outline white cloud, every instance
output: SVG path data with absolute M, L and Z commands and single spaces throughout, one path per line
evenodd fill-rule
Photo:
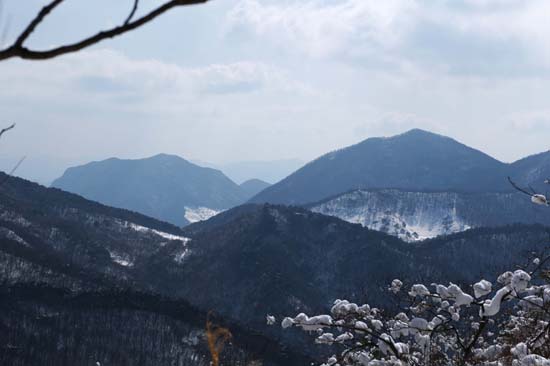
M 340 52 L 348 53 L 362 43 L 371 43 L 381 47 L 395 47 L 400 43 L 402 34 L 406 32 L 410 23 L 404 15 L 413 12 L 416 7 L 412 0 L 387 0 L 383 1 L 349 0 L 338 2 L 330 2 L 314 0 L 295 2 L 282 2 L 266 4 L 258 0 L 241 0 L 227 16 L 228 28 L 232 29 L 239 26 L 249 27 L 259 35 L 263 37 L 269 37 L 282 46 L 293 45 L 301 48 L 313 56 L 325 56 Z
M 546 21 L 550 10 L 550 2 L 543 0 L 524 1 L 520 0 L 477 0 L 435 2 L 419 0 L 346 0 L 336 1 L 316 0 L 271 2 L 264 0 L 240 0 L 226 18 L 228 30 L 243 28 L 281 47 L 291 47 L 312 57 L 337 58 L 346 62 L 356 56 L 370 66 L 380 63 L 399 68 L 411 62 L 421 64 L 416 66 L 432 69 L 435 63 L 443 64 L 442 69 L 460 69 L 475 73 L 483 62 L 507 63 L 528 62 L 531 67 L 550 67 L 550 22 Z M 431 59 L 419 58 L 419 54 L 429 54 Z M 488 70 L 481 68 L 480 74 Z M 491 60 L 481 60 L 490 56 Z
M 204 94 L 221 87 L 227 94 L 260 91 L 304 92 L 308 89 L 304 84 L 291 80 L 284 71 L 274 66 L 262 63 L 244 61 L 225 64 L 212 64 L 199 67 L 183 67 L 153 59 L 147 60 L 130 59 L 120 52 L 105 49 L 101 50 L 88 51 L 45 63 L 27 63 L 16 61 L 6 63 L 0 76 L 1 83 L 11 86 L 9 94 L 27 95 L 40 94 L 40 97 L 46 97 L 53 92 L 56 98 L 59 92 L 69 92 L 74 95 L 72 88 L 80 85 L 85 91 L 109 94 L 110 89 L 116 89 L 117 93 L 131 92 L 138 93 L 147 98 L 203 98 Z M 255 88 L 242 88 L 243 85 L 251 85 Z M 8 93 L 8 89 L 4 88 L 0 92 Z

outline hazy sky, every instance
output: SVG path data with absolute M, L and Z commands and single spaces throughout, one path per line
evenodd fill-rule
M 300 159 L 305 161 L 372 136 L 391 135 L 417 127 L 448 135 L 506 162 L 549 149 L 550 131 L 550 2 L 546 0 L 294 0 L 213 0 L 204 6 L 181 8 L 136 31 L 78 54 L 43 62 L 17 61 L 0 62 L 0 121 L 19 124 L 0 144 L 0 162 L 3 169 L 14 164 L 19 156 L 28 156 L 19 174 L 38 179 L 59 175 L 66 166 L 109 157 L 143 157 L 161 152 L 177 154 L 189 159 L 219 163 L 252 160 Z M 132 0 L 68 0 L 39 28 L 29 44 L 38 48 L 59 45 L 101 28 L 121 23 L 131 6 Z M 9 43 L 45 0 L 4 0 L 0 23 L 2 40 Z M 142 12 L 162 1 L 142 0 Z

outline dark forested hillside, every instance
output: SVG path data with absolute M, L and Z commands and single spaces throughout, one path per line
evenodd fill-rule
M 6 280 L 11 281 L 13 276 L 21 276 L 29 267 L 46 265 L 51 263 L 62 264 L 65 272 L 85 271 L 88 276 L 115 277 L 120 280 L 130 281 L 129 270 L 135 262 L 152 255 L 169 242 L 176 240 L 182 251 L 185 240 L 179 228 L 139 214 L 124 210 L 111 208 L 54 188 L 46 188 L 24 180 L 11 177 L 0 188 L 0 238 L 3 244 L 1 250 L 9 259 L 2 268 L 15 265 L 16 271 L 8 271 Z M 45 269 L 44 275 L 30 269 L 29 276 L 36 276 L 36 281 L 42 281 L 59 273 Z M 20 262 L 18 258 L 26 259 Z
M 176 363 L 180 365 L 209 365 L 208 350 L 205 345 L 201 322 L 204 316 L 184 303 L 171 304 L 165 300 L 137 293 L 104 291 L 72 294 L 66 290 L 28 285 L 18 285 L 9 287 L 1 287 L 0 310 L 0 325 L 2 329 L 0 337 L 0 364 L 5 365 L 21 366 L 36 365 L 136 365 L 170 365 Z M 244 362 L 249 356 L 237 349 L 231 350 L 225 354 Z
M 348 298 L 372 296 L 375 302 L 384 295 L 384 288 L 395 276 L 413 280 L 427 278 L 460 281 L 472 280 L 479 273 L 489 274 L 513 265 L 531 251 L 549 246 L 550 230 L 541 225 L 515 225 L 492 228 L 480 228 L 415 244 L 406 243 L 394 237 L 334 218 L 311 212 L 301 208 L 270 205 L 248 205 L 225 213 L 206 222 L 189 226 L 185 234 L 193 238 L 189 243 L 189 252 L 178 274 L 185 285 L 179 289 L 193 298 L 198 304 L 212 302 L 236 316 L 256 320 L 247 305 L 257 303 L 268 312 L 278 309 L 308 309 L 327 306 L 336 295 Z M 202 267 L 211 268 L 195 284 L 193 273 Z M 230 301 L 224 301 L 232 292 L 240 295 Z M 461 271 L 461 267 L 469 270 Z
M 164 289 L 142 274 L 156 255 L 162 257 L 165 251 L 171 253 L 165 260 L 178 263 L 173 257 L 183 252 L 187 240 L 178 228 L 128 211 L 110 208 L 56 189 L 48 189 L 17 178 L 9 178 L 0 189 L 0 364 L 17 366 L 38 365 L 113 365 L 210 365 L 210 355 L 206 347 L 205 326 L 208 308 L 202 310 L 192 306 L 184 299 L 170 299 L 157 293 Z M 222 355 L 224 365 L 245 365 L 260 359 L 264 365 L 299 365 L 309 362 L 301 356 L 280 348 L 277 342 L 219 317 L 219 322 L 230 329 L 233 335 L 232 345 L 228 345 Z
M 418 259 L 418 263 L 425 261 L 427 267 L 438 267 L 441 271 L 441 278 L 450 281 L 461 281 L 468 284 L 483 277 L 498 275 L 507 268 L 515 268 L 519 265 L 526 265 L 533 256 L 533 252 L 540 255 L 550 249 L 550 227 L 539 225 L 526 225 L 517 224 L 496 228 L 482 228 L 474 229 L 461 233 L 425 241 L 411 246 L 411 250 Z
M 175 365 L 210 365 L 211 358 L 206 340 L 205 325 L 208 318 L 216 324 L 230 329 L 232 336 L 221 354 L 222 365 L 255 365 L 258 360 L 264 365 L 302 365 L 312 360 L 298 354 L 281 348 L 278 343 L 257 333 L 251 332 L 235 323 L 228 322 L 191 307 L 187 302 L 115 287 L 92 291 L 74 291 L 46 286 L 45 285 L 23 284 L 0 287 L 0 364 L 17 366 L 40 365 L 58 366 L 63 365 L 145 365 L 150 366 Z

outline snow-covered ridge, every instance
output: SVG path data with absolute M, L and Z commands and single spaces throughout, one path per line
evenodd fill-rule
M 440 192 L 436 193 L 408 192 L 388 189 L 377 191 L 358 190 L 344 194 L 324 202 L 314 205 L 311 209 L 315 212 L 336 217 L 352 223 L 357 223 L 371 229 L 385 232 L 391 235 L 397 236 L 406 241 L 416 241 L 464 231 L 475 225 L 460 213 L 461 196 L 456 193 Z
M 205 207 L 189 207 L 185 206 L 185 213 L 184 217 L 191 223 L 208 220 L 210 218 L 222 212 L 222 210 L 217 210 Z
M 150 233 L 157 235 L 164 238 L 168 240 L 179 240 L 184 242 L 185 243 L 191 239 L 189 238 L 172 234 L 153 229 L 132 223 L 132 222 L 125 221 L 120 224 L 124 227 L 132 229 L 139 232 Z

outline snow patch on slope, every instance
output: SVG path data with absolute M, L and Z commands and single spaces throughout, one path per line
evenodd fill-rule
M 16 212 L 9 211 L 4 207 L 0 205 L 0 218 L 1 220 L 11 222 L 20 226 L 26 227 L 30 227 L 31 223 L 22 216 L 15 213 Z
M 30 247 L 30 246 L 27 242 L 14 232 L 13 231 L 3 227 L 0 227 L 0 236 L 4 237 L 9 240 L 12 240 L 26 247 Z
M 190 252 L 190 250 L 188 249 L 186 244 L 184 242 L 183 248 L 179 252 L 174 255 L 174 261 L 178 263 L 178 264 L 182 264 L 184 261 L 186 257 Z
M 410 242 L 417 241 L 467 230 L 472 227 L 457 213 L 457 194 L 444 192 L 438 193 L 406 192 L 395 190 L 368 191 L 363 190 L 357 190 L 337 197 L 316 205 L 312 207 L 312 211 L 323 214 L 336 217 L 352 223 L 357 223 L 371 229 L 388 233 Z
M 177 240 L 182 242 L 182 246 L 174 253 L 173 258 L 178 264 L 182 264 L 187 255 L 191 252 L 190 251 L 187 245 L 191 239 L 186 237 L 174 235 L 169 233 L 164 232 L 149 228 L 126 221 L 121 223 L 125 227 L 140 232 L 149 233 L 157 235 L 170 241 Z M 119 255 L 115 253 L 110 253 L 113 261 L 123 266 L 132 266 L 133 262 L 126 257 Z M 161 247 L 168 243 L 164 242 L 166 243 L 161 243 Z
M 164 238 L 168 240 L 179 240 L 185 243 L 186 242 L 190 240 L 190 238 L 185 237 L 172 234 L 153 229 L 129 222 L 125 221 L 120 224 L 125 228 L 129 228 L 136 231 L 141 232 L 154 234 Z
M 110 256 L 112 261 L 122 266 L 127 267 L 132 267 L 134 263 L 129 258 L 122 255 L 117 254 L 114 252 L 109 252 Z
M 222 212 L 221 210 L 215 210 L 210 208 L 204 207 L 189 207 L 185 206 L 185 213 L 184 217 L 191 223 L 208 220 L 210 218 Z

